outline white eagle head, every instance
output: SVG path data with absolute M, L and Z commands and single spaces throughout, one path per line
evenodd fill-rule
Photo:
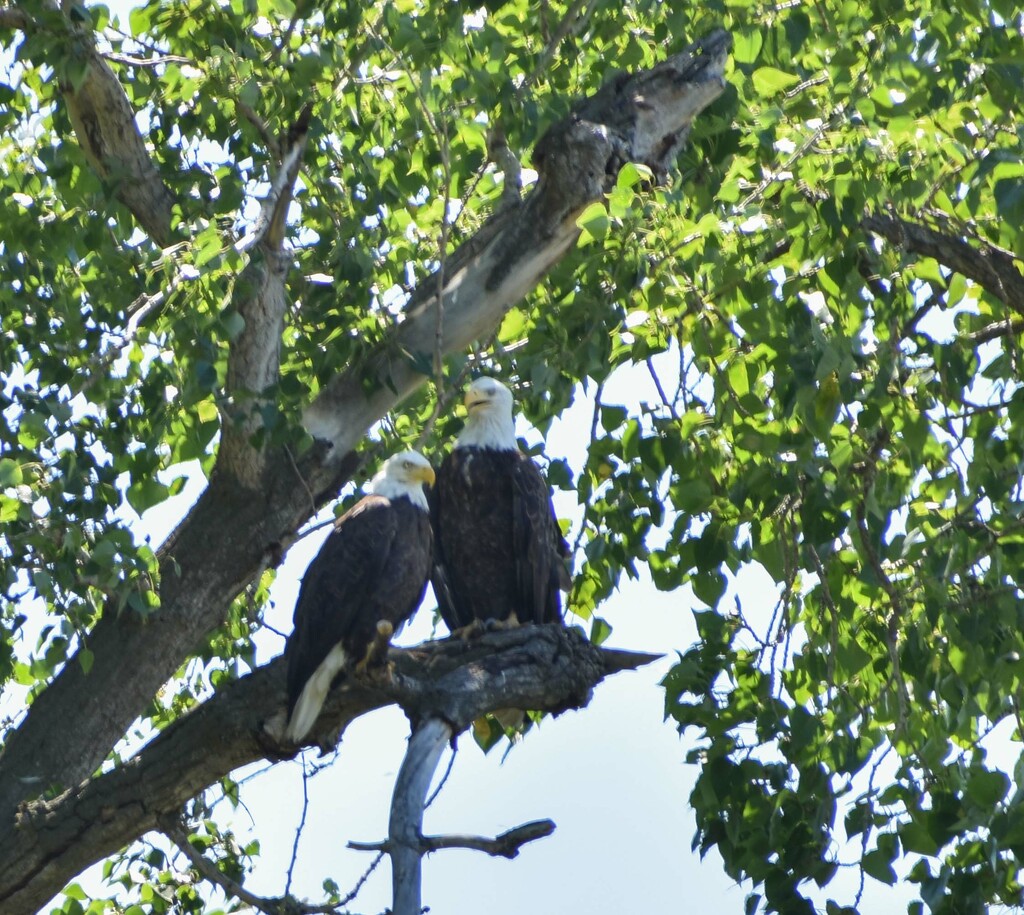
M 386 460 L 371 482 L 370 490 L 374 494 L 393 499 L 405 496 L 415 505 L 427 511 L 428 505 L 423 484 L 433 485 L 435 481 L 435 472 L 427 459 L 416 451 L 406 451 L 392 456 Z
M 508 387 L 493 378 L 483 376 L 473 381 L 467 388 L 464 400 L 468 413 L 467 421 L 455 447 L 474 447 L 501 450 L 513 450 L 517 448 L 513 415 L 513 396 Z

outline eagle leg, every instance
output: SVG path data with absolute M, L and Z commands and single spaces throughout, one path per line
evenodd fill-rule
M 375 635 L 362 659 L 355 664 L 355 672 L 357 676 L 365 676 L 371 668 L 382 667 L 385 663 L 391 639 L 394 634 L 394 626 L 390 621 L 382 620 L 377 622 Z

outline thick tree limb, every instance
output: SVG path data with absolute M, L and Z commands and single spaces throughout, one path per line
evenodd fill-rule
M 169 816 L 176 816 L 187 801 L 233 770 L 264 757 L 269 747 L 262 725 L 285 706 L 285 661 L 280 658 L 229 685 L 157 736 L 131 760 L 108 773 L 88 779 L 53 799 L 22 804 L 14 829 L 0 830 L 0 910 L 6 915 L 31 915 L 80 871 L 156 828 Z M 476 717 L 501 707 L 519 707 L 557 712 L 586 705 L 593 687 L 607 675 L 647 664 L 657 656 L 598 648 L 575 629 L 527 626 L 514 630 L 486 634 L 472 643 L 451 639 L 389 652 L 393 675 L 386 669 L 334 691 L 307 742 L 311 747 L 337 738 L 353 720 L 374 709 L 397 703 L 415 719 L 433 718 L 448 723 L 456 734 Z M 295 752 L 294 748 L 269 748 L 279 756 Z
M 144 140 L 135 122 L 135 113 L 118 79 L 96 48 L 91 34 L 78 29 L 69 29 L 68 40 L 77 43 L 82 74 L 73 81 L 63 79 L 61 88 L 71 122 L 83 151 L 93 168 L 104 180 L 113 184 L 115 196 L 128 208 L 155 243 L 165 248 L 171 241 L 171 210 L 174 197 L 161 179 L 150 157 Z
M 286 216 L 305 147 L 311 111 L 307 106 L 291 129 L 281 165 L 262 204 L 260 216 L 246 243 L 256 246 L 249 262 L 236 283 L 232 303 L 245 324 L 231 343 L 226 380 L 227 403 L 221 407 L 224 419 L 218 462 L 245 486 L 256 488 L 264 468 L 267 451 L 252 444 L 252 438 L 264 425 L 261 408 L 274 401 L 269 395 L 279 378 L 281 341 L 289 300 L 285 286 L 290 257 L 283 249 Z
M 94 661 L 88 677 L 74 657 L 38 697 L 22 725 L 8 740 L 0 760 L 0 823 L 8 823 L 18 802 L 47 788 L 77 785 L 95 771 L 135 718 L 210 630 L 222 622 L 232 599 L 264 566 L 276 564 L 314 509 L 332 499 L 357 466 L 355 449 L 368 428 L 425 380 L 412 357 L 433 352 L 437 320 L 437 283 L 427 278 L 411 302 L 404 320 L 383 344 L 328 383 L 306 414 L 307 427 L 320 441 L 297 459 L 284 449 L 267 454 L 256 481 L 238 479 L 228 463 L 218 463 L 209 486 L 179 528 L 160 549 L 159 610 L 145 622 L 132 612 L 107 613 L 86 637 Z M 576 214 L 612 184 L 621 165 L 630 160 L 647 163 L 659 175 L 670 167 L 694 117 L 720 94 L 729 36 L 720 31 L 655 68 L 616 80 L 579 105 L 539 143 L 535 157 L 541 177 L 522 205 L 500 213 L 446 260 L 442 335 L 446 352 L 458 351 L 494 329 L 509 306 L 525 295 L 576 242 Z M 222 742 L 214 733 L 212 747 Z
M 879 236 L 913 254 L 932 258 L 952 270 L 975 282 L 1018 314 L 1024 315 L 1024 276 L 1015 265 L 1011 254 L 981 240 L 971 243 L 959 236 L 937 228 L 890 214 L 867 213 L 860 223 L 865 230 Z
M 171 215 L 173 196 L 160 177 L 146 147 L 146 143 L 135 122 L 135 113 L 117 77 L 96 47 L 93 32 L 58 16 L 58 6 L 54 3 L 45 27 L 53 28 L 55 22 L 62 22 L 61 33 L 53 37 L 69 46 L 68 58 L 75 61 L 60 81 L 60 88 L 77 139 L 91 166 L 103 180 L 111 184 L 115 195 L 133 214 L 141 226 L 157 245 L 165 247 L 171 243 Z M 16 6 L 0 6 L 0 27 L 29 31 L 42 25 L 28 13 Z
M 278 564 L 285 545 L 312 511 L 304 483 L 312 487 L 318 507 L 334 496 L 340 483 L 307 482 L 314 477 L 309 467 L 328 466 L 317 449 L 294 462 L 282 452 L 264 469 L 265 484 L 257 496 L 227 473 L 214 472 L 213 478 L 185 521 L 159 550 L 161 609 L 145 620 L 131 611 L 107 611 L 86 638 L 95 660 L 89 675 L 73 658 L 37 698 L 23 724 L 7 738 L 0 760 L 0 824 L 9 823 L 20 800 L 36 796 L 49 788 L 78 784 L 96 770 L 113 745 L 204 636 L 222 618 L 233 599 L 261 568 Z M 352 452 L 332 467 L 338 481 L 345 481 L 359 464 Z
M 576 242 L 580 233 L 575 221 L 580 212 L 612 187 L 621 166 L 630 161 L 646 164 L 659 176 L 671 169 L 694 118 L 724 91 L 722 75 L 731 38 L 720 30 L 650 70 L 619 78 L 576 106 L 568 117 L 551 128 L 539 142 L 533 156 L 540 178 L 521 206 L 503 210 L 446 259 L 440 333 L 447 352 L 463 349 L 499 323 L 507 309 L 529 292 Z M 433 354 L 438 322 L 438 290 L 434 277 L 420 284 L 407 309 L 406 318 L 386 345 L 334 379 L 305 413 L 306 427 L 315 437 L 333 442 L 336 448 L 348 448 L 352 427 L 362 430 L 426 380 L 416 366 Z M 380 386 L 366 398 L 362 393 L 368 380 Z M 365 404 L 352 418 L 354 405 Z

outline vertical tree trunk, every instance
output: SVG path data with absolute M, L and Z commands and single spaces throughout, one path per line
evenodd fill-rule
M 392 866 L 393 894 L 393 915 L 420 915 L 422 908 L 421 894 L 422 822 L 427 793 L 443 751 L 453 736 L 452 727 L 446 722 L 437 718 L 429 718 L 417 725 L 410 738 L 408 749 L 398 774 L 393 796 L 389 825 L 389 847 Z

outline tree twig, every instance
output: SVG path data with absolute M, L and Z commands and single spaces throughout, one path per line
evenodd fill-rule
M 1002 337 L 1015 335 L 1024 332 L 1024 318 L 1014 317 L 995 322 L 965 335 L 961 338 L 976 344 L 982 344 Z
M 187 831 L 176 818 L 168 817 L 161 821 L 160 828 L 164 835 L 186 856 L 203 879 L 223 890 L 225 894 L 267 915 L 335 915 L 348 902 L 348 898 L 337 903 L 309 904 L 301 902 L 287 895 L 279 898 L 263 897 L 253 893 L 221 871 L 214 862 L 208 859 L 190 844 Z
M 299 843 L 305 827 L 309 805 L 308 782 L 308 775 L 304 761 L 302 762 L 302 781 L 303 801 L 300 819 L 294 838 L 291 857 L 286 878 L 285 897 L 290 894 L 294 868 L 297 861 Z
M 101 55 L 107 60 L 127 66 L 143 68 L 154 67 L 171 63 L 177 63 L 195 66 L 190 58 L 178 55 L 156 55 L 146 58 L 111 52 L 105 52 Z
M 437 798 L 447 782 L 452 772 L 457 753 L 457 747 L 453 745 L 449 761 L 444 774 L 433 792 L 426 802 L 425 809 L 429 808 Z
M 351 891 L 339 901 L 338 906 L 346 906 L 354 900 L 362 889 L 366 882 L 382 861 L 386 854 L 386 851 L 380 851 L 358 880 Z
M 594 0 L 575 0 L 568 10 L 549 40 L 540 55 L 537 65 L 526 77 L 522 85 L 523 90 L 527 89 L 543 75 L 554 57 L 559 45 L 570 33 L 579 30 L 588 20 L 597 4 Z

